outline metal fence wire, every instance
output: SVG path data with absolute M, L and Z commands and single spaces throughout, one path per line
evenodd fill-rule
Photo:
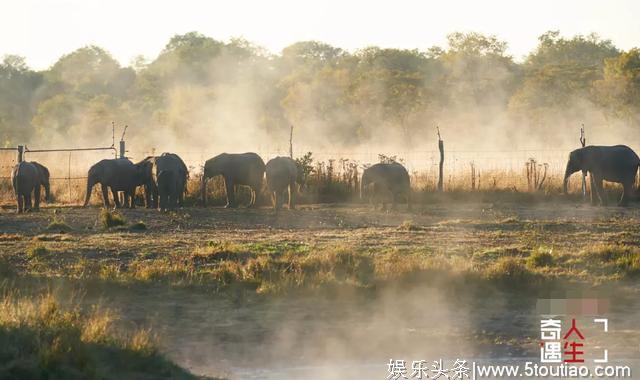
M 444 174 L 445 190 L 458 186 L 462 183 L 485 188 L 491 184 L 494 187 L 527 189 L 527 167 L 532 158 L 540 170 L 547 170 L 547 184 L 552 178 L 556 181 L 563 175 L 568 152 L 575 148 L 570 147 L 548 150 L 543 149 L 505 150 L 445 150 Z M 87 175 L 90 166 L 102 159 L 117 157 L 119 152 L 113 147 L 98 148 L 38 149 L 25 148 L 23 156 L 24 161 L 36 161 L 48 167 L 51 174 L 51 185 L 53 200 L 59 203 L 74 204 L 80 203 L 84 200 Z M 438 174 L 439 150 L 417 150 L 393 152 L 353 151 L 337 151 L 313 151 L 313 160 L 326 166 L 332 165 L 336 175 L 341 175 L 343 170 L 349 166 L 343 163 L 348 162 L 362 167 L 379 161 L 379 153 L 400 160 L 414 177 L 427 184 L 437 181 Z M 12 169 L 17 163 L 17 148 L 0 148 L 0 201 L 4 202 L 13 201 L 14 196 L 11 190 L 10 175 Z M 202 172 L 203 163 L 221 152 L 211 151 L 172 151 L 183 159 L 189 168 L 193 179 Z M 277 156 L 289 156 L 288 150 L 264 148 L 256 151 L 265 161 Z M 160 150 L 139 150 L 127 151 L 127 156 L 135 162 L 147 156 L 161 154 Z M 302 149 L 293 151 L 295 157 L 302 157 L 309 150 Z M 499 180 L 497 172 L 502 174 Z

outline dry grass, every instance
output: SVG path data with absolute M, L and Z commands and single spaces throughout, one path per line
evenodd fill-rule
M 215 292 L 237 289 L 261 293 L 279 293 L 302 289 L 317 289 L 343 287 L 366 289 L 397 282 L 460 279 L 462 283 L 512 288 L 514 284 L 544 285 L 561 281 L 595 285 L 632 279 L 638 274 L 638 242 L 640 238 L 640 216 L 633 208 L 622 215 L 619 210 L 558 205 L 511 208 L 507 206 L 492 207 L 484 203 L 474 206 L 446 207 L 436 206 L 411 213 L 376 212 L 364 207 L 320 207 L 275 215 L 269 210 L 194 208 L 167 215 L 144 209 L 120 211 L 123 217 L 139 221 L 147 228 L 143 234 L 131 233 L 130 229 L 94 229 L 95 213 L 90 209 L 60 209 L 59 214 L 73 230 L 65 234 L 42 233 L 39 223 L 46 227 L 51 220 L 46 211 L 17 218 L 7 216 L 19 230 L 5 234 L 0 244 L 3 254 L 2 271 L 14 275 L 30 275 L 63 277 L 132 283 L 162 284 L 195 287 Z
M 148 329 L 139 329 L 126 333 L 114 326 L 118 316 L 113 312 L 96 308 L 88 312 L 83 312 L 77 304 L 64 305 L 51 293 L 34 297 L 19 296 L 15 290 L 4 288 L 0 303 L 0 360 L 3 364 L 0 368 L 0 378 L 29 380 L 46 378 L 75 379 L 93 378 L 98 379 L 116 378 L 125 379 L 197 379 L 193 375 L 171 363 L 158 353 L 156 339 Z
M 125 217 L 120 214 L 116 212 L 105 209 L 102 209 L 99 216 L 99 222 L 102 227 L 106 229 L 120 226 L 124 226 L 128 223 Z

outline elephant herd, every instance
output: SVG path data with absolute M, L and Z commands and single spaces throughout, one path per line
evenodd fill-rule
M 186 165 L 178 155 L 164 152 L 161 156 L 150 156 L 135 164 L 126 158 L 101 160 L 89 169 L 84 206 L 89 203 L 93 187 L 100 183 L 104 207 L 109 207 L 109 191 L 111 191 L 116 207 L 134 207 L 134 197 L 137 187 L 143 187 L 146 207 L 168 210 L 183 206 L 189 172 Z M 201 185 L 202 204 L 206 206 L 206 185 L 208 179 L 221 175 L 224 180 L 228 207 L 233 208 L 238 206 L 235 194 L 239 186 L 249 187 L 251 192 L 249 207 L 254 207 L 266 174 L 266 184 L 276 210 L 281 208 L 288 193 L 289 208 L 294 209 L 297 186 L 304 183 L 304 174 L 297 162 L 288 157 L 276 157 L 266 163 L 255 153 L 230 154 L 224 153 L 205 161 Z M 635 196 L 634 187 L 640 160 L 637 154 L 627 146 L 590 146 L 571 151 L 564 176 L 564 190 L 566 194 L 568 178 L 574 173 L 580 171 L 590 176 L 592 203 L 606 204 L 603 188 L 603 181 L 622 183 L 624 190 L 619 205 L 625 205 Z M 403 199 L 411 209 L 411 192 L 410 177 L 406 169 L 399 162 L 374 164 L 363 171 L 361 183 L 361 196 L 366 196 L 375 203 L 381 201 L 383 208 L 390 194 L 393 207 Z M 16 197 L 18 212 L 38 210 L 42 187 L 45 192 L 45 199 L 49 201 L 50 189 L 48 168 L 36 162 L 19 162 L 12 171 L 12 183 Z M 120 205 L 119 192 L 124 194 L 124 205 Z

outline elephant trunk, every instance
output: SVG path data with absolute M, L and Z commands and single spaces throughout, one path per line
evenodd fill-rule
M 83 206 L 84 207 L 86 207 L 88 205 L 90 198 L 93 186 L 94 186 L 96 182 L 94 178 L 91 176 L 89 176 L 87 180 L 86 193 L 85 200 Z

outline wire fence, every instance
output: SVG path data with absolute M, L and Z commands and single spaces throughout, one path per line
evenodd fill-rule
M 575 148 L 504 150 L 449 150 L 445 149 L 445 190 L 470 186 L 474 187 L 515 188 L 525 190 L 532 188 L 527 173 L 527 168 L 533 158 L 538 171 L 544 170 L 547 183 L 557 183 L 563 174 L 568 152 Z M 95 163 L 102 159 L 118 156 L 115 147 L 101 148 L 26 149 L 24 153 L 24 161 L 37 161 L 48 167 L 51 174 L 51 187 L 54 200 L 59 203 L 76 204 L 81 203 L 84 197 L 88 169 Z M 351 165 L 356 165 L 360 168 L 379 161 L 379 153 L 389 157 L 394 157 L 405 165 L 419 187 L 429 187 L 437 181 L 438 174 L 439 154 L 438 150 L 412 150 L 392 152 L 334 150 L 336 151 L 312 151 L 314 162 L 329 166 L 338 178 Z M 10 175 L 12 168 L 17 164 L 17 148 L 1 148 L 0 153 L 0 201 L 5 202 L 13 201 L 14 196 L 11 190 Z M 202 172 L 203 165 L 206 160 L 223 152 L 196 150 L 189 151 L 173 151 L 185 161 L 194 179 Z M 273 157 L 290 155 L 288 150 L 264 147 L 256 151 L 266 162 Z M 134 149 L 126 154 L 134 163 L 148 156 L 159 154 L 163 152 L 157 149 L 139 150 Z M 311 150 L 305 149 L 298 149 L 293 152 L 295 157 L 300 157 Z

